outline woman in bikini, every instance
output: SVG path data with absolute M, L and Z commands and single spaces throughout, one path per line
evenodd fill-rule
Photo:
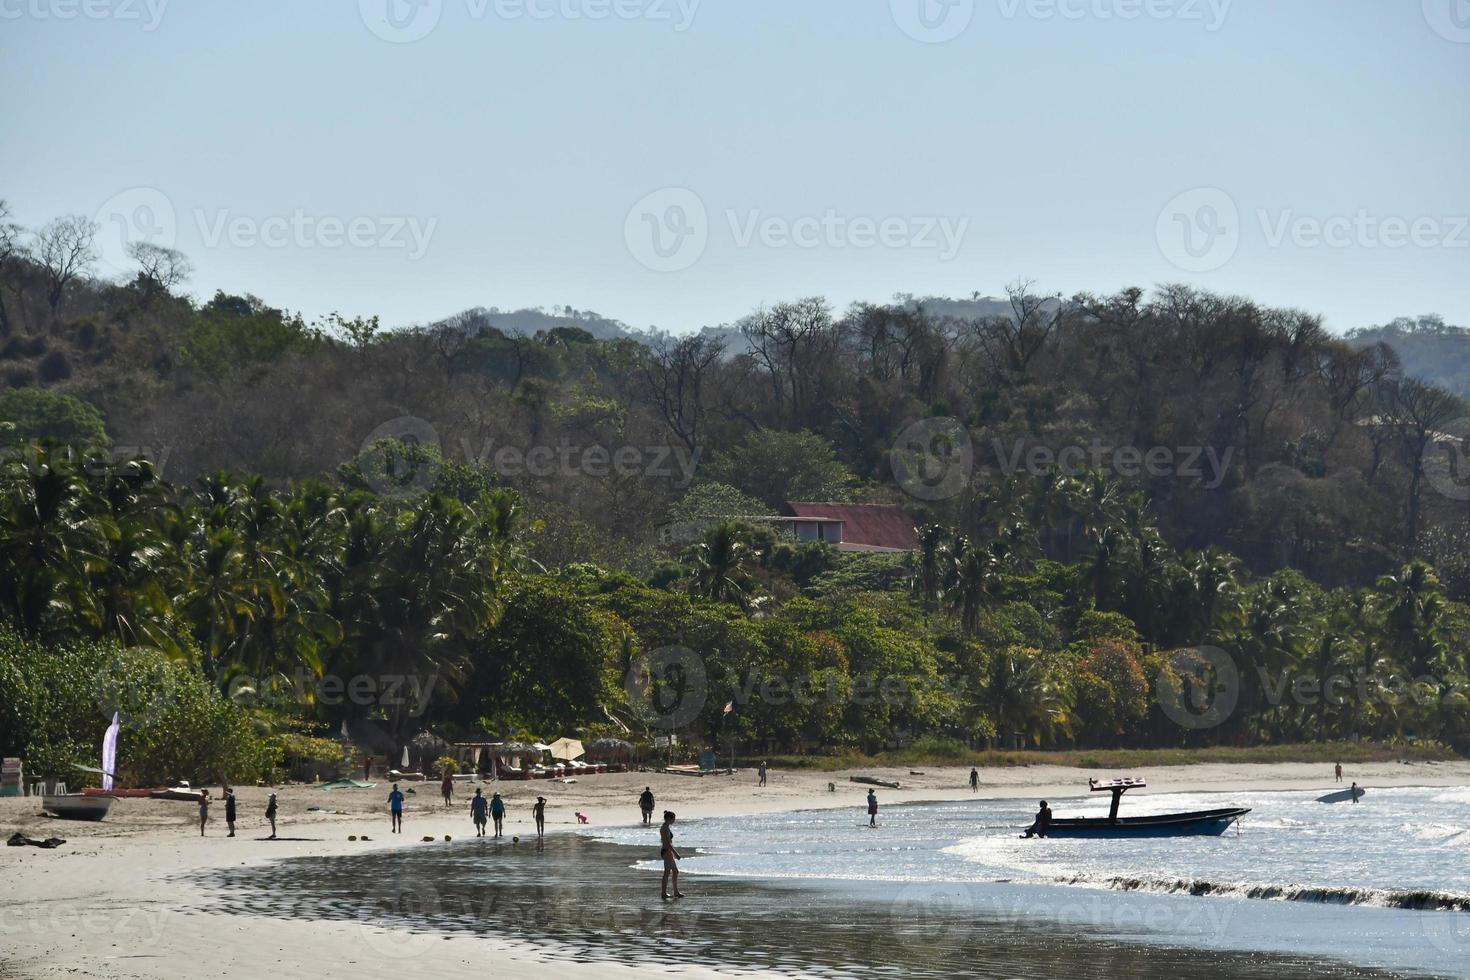
M 664 811 L 664 822 L 660 828 L 661 852 L 664 869 L 662 883 L 662 898 L 666 900 L 670 898 L 669 891 L 670 879 L 672 878 L 675 899 L 684 897 L 678 888 L 678 863 L 680 856 L 673 843 L 673 835 L 672 826 L 675 821 L 675 813 L 671 811 Z

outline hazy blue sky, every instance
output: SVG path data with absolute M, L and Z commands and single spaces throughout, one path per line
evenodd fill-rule
M 0 0 L 0 191 L 27 226 L 70 211 L 97 216 L 107 256 L 117 256 L 127 235 L 176 245 L 196 263 L 192 292 L 247 291 L 303 313 L 380 314 L 388 325 L 427 321 L 473 305 L 568 305 L 674 331 L 731 320 L 762 303 L 821 293 L 837 304 L 911 294 L 995 293 L 1018 275 L 1065 293 L 1181 280 L 1323 313 L 1334 330 L 1430 311 L 1470 324 L 1470 0 L 549 0 Z

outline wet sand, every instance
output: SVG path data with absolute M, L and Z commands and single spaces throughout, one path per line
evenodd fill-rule
M 267 867 L 220 869 L 197 879 L 204 890 L 221 898 L 209 907 L 217 914 L 353 922 L 363 930 L 363 943 L 384 959 L 412 959 L 448 936 L 490 936 L 539 947 L 555 960 L 766 971 L 807 976 L 944 978 L 962 975 L 1025 978 L 1133 978 L 1159 980 L 1201 973 L 1217 978 L 1369 978 L 1393 975 L 1307 958 L 1196 950 L 1119 941 L 1105 932 L 1062 928 L 987 913 L 951 885 L 878 882 L 775 882 L 686 875 L 684 900 L 665 902 L 658 897 L 659 875 L 630 869 L 630 861 L 649 857 L 638 848 L 607 844 L 570 834 L 515 845 L 478 840 L 419 853 L 298 859 Z
M 225 839 L 222 805 L 216 803 L 207 839 L 198 837 L 193 804 L 119 799 L 105 823 L 89 824 L 44 819 L 32 798 L 0 798 L 0 831 L 68 838 L 61 849 L 0 848 L 0 971 L 28 980 L 98 976 L 149 980 L 194 974 L 293 977 L 397 978 L 421 972 L 441 977 L 480 976 L 488 969 L 504 980 L 545 976 L 547 959 L 554 956 L 559 980 L 641 975 L 641 949 L 623 965 L 568 960 L 560 950 L 570 939 L 552 939 L 516 927 L 459 931 L 418 943 L 406 959 L 381 950 L 409 933 L 371 921 L 323 917 L 303 903 L 290 919 L 270 914 L 219 914 L 233 898 L 204 886 L 211 869 L 247 870 L 282 859 L 348 855 L 394 874 L 377 879 L 390 894 L 414 894 L 433 873 L 429 855 L 476 848 L 463 785 L 453 810 L 443 810 L 436 786 L 418 783 L 409 803 L 404 836 L 388 834 L 385 782 L 370 790 L 325 791 L 313 786 L 279 786 L 282 840 L 267 842 L 263 808 L 271 787 L 240 788 L 240 837 Z M 530 838 L 530 806 L 538 794 L 548 797 L 548 826 L 552 833 L 574 826 L 573 811 L 581 809 L 597 827 L 637 822 L 636 794 L 650 784 L 659 801 L 685 818 L 860 805 L 864 790 L 841 773 L 773 772 L 770 787 L 756 789 L 754 772 L 706 778 L 634 773 L 587 777 L 571 784 L 542 782 L 499 784 L 510 803 L 506 831 Z M 1328 767 L 1317 765 L 1204 765 L 1143 770 L 1152 791 L 1334 788 Z M 982 771 L 981 796 L 1020 799 L 1075 794 L 1097 770 L 1031 767 Z M 1362 785 L 1470 785 L 1470 762 L 1356 765 L 1347 774 Z M 901 770 L 864 770 L 864 774 L 902 781 L 902 790 L 884 792 L 885 803 L 972 798 L 964 780 L 969 770 L 927 768 L 923 777 Z M 655 890 L 639 884 L 623 858 L 624 877 L 590 886 L 581 904 L 622 903 L 654 917 L 665 915 Z M 826 935 L 853 937 L 877 920 L 821 923 Z M 684 957 L 669 967 L 685 977 L 728 976 Z M 778 929 L 770 932 L 772 951 L 801 945 L 793 925 L 789 944 Z M 342 898 L 369 908 L 375 893 L 364 890 Z M 756 949 L 765 947 L 764 932 L 747 940 Z M 780 974 L 779 964 L 747 971 Z M 1120 960 L 1113 976 L 1130 975 Z M 1110 947 L 1106 941 L 1092 950 L 1102 956 Z

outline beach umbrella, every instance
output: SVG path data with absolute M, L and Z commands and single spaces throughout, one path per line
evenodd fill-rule
M 563 737 L 552 743 L 549 749 L 554 758 L 568 761 L 580 758 L 584 753 L 583 745 L 579 740 Z

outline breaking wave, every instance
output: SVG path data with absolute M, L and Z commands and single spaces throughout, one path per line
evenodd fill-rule
M 1101 887 L 1124 891 L 1137 891 L 1179 895 L 1214 896 L 1343 905 L 1359 905 L 1425 911 L 1470 912 L 1470 895 L 1424 890 L 1410 890 L 1269 884 L 1223 883 L 1191 879 L 1166 879 L 1120 876 L 1076 875 L 1056 879 L 1059 884 Z

